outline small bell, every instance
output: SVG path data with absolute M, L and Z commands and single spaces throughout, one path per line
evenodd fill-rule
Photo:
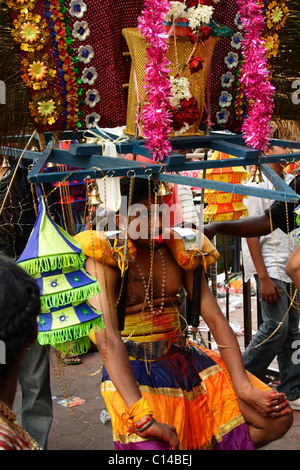
M 259 165 L 257 165 L 252 179 L 251 182 L 256 182 L 254 183 L 258 184 L 262 182 L 264 182 L 264 181 Z
M 4 154 L 2 164 L 2 168 L 9 168 L 10 166 L 10 164 L 8 159 Z
M 101 204 L 102 204 L 101 198 L 100 198 L 97 186 L 95 183 L 92 183 L 91 190 L 88 195 L 88 200 L 87 204 L 90 206 L 97 206 Z
M 171 191 L 168 184 L 164 182 L 160 182 L 156 190 L 156 192 L 157 196 L 162 197 L 171 194 Z

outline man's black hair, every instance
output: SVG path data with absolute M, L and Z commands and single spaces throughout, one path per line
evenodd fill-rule
M 141 201 L 149 198 L 149 184 L 148 179 L 141 178 L 135 177 L 133 181 L 133 189 L 132 204 L 138 203 Z M 127 176 L 121 178 L 120 182 L 121 196 L 125 196 L 129 197 L 130 184 L 131 178 Z M 152 180 L 150 181 L 151 194 L 154 194 L 154 190 L 157 184 Z

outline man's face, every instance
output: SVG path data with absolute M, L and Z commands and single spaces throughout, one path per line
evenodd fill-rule
M 128 232 L 128 236 L 134 241 L 149 247 L 151 238 L 156 240 L 155 244 L 158 245 L 162 240 L 162 234 L 164 223 L 164 218 L 166 205 L 163 203 L 163 199 L 160 197 L 155 198 L 154 195 L 151 199 L 151 205 L 148 198 L 140 201 L 140 202 L 131 206 L 130 210 Z

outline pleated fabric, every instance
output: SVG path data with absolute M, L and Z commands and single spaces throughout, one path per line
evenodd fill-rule
M 227 370 L 219 354 L 207 349 L 189 343 L 185 350 L 163 359 L 150 362 L 132 360 L 131 364 L 142 394 L 148 401 L 154 412 L 154 416 L 156 420 L 176 427 L 182 450 L 254 450 L 254 445 L 250 436 L 248 427 L 240 411 L 235 393 Z M 127 433 L 127 425 L 122 418 L 126 411 L 126 406 L 110 380 L 104 368 L 101 388 L 112 423 L 114 444 L 117 450 L 149 450 L 168 449 L 167 444 L 149 439 L 144 439 L 136 435 Z M 267 386 L 249 374 L 250 379 L 256 387 L 267 390 Z

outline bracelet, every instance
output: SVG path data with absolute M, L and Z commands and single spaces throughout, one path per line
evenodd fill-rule
M 139 426 L 136 426 L 137 431 L 142 433 L 146 430 L 150 428 L 156 421 L 155 418 L 151 417 L 148 417 L 143 424 Z M 147 423 L 146 425 L 144 424 Z M 141 428 L 143 429 L 140 429 Z
M 152 416 L 148 416 L 143 422 L 142 424 L 138 425 L 136 424 L 135 426 L 137 430 L 141 429 L 146 423 L 152 420 Z

